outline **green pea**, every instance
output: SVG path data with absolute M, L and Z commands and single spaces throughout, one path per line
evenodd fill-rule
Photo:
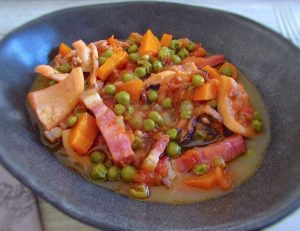
M 146 132 L 147 131 L 151 131 L 155 129 L 155 122 L 151 119 L 147 119 L 143 121 L 143 126 Z
M 181 48 L 182 44 L 179 40 L 171 40 L 170 44 L 170 48 L 173 49 L 177 49 Z
M 207 137 L 207 132 L 203 130 L 197 130 L 196 132 L 195 130 L 194 139 L 199 140 L 205 141 Z
M 125 105 L 125 106 L 129 104 L 130 102 L 130 95 L 125 91 L 119 91 L 121 92 L 117 93 L 115 97 L 117 102 L 120 104 Z
M 163 47 L 159 50 L 158 54 L 158 58 L 163 61 L 170 57 L 170 52 L 169 48 L 165 47 Z
M 57 82 L 54 80 L 50 80 L 48 84 L 49 84 L 49 86 L 55 85 Z
M 72 66 L 70 64 L 66 63 L 64 64 L 63 64 L 58 68 L 58 72 L 59 71 L 62 73 L 70 73 L 72 70 Z
M 135 44 L 134 44 L 130 46 L 127 51 L 129 52 L 127 53 L 134 53 L 138 51 L 138 46 Z
M 231 68 L 229 66 L 225 66 L 221 68 L 220 71 L 221 74 L 227 76 L 232 77 L 233 73 Z
M 189 41 L 186 47 L 186 49 L 190 52 L 194 50 L 196 46 L 196 44 L 194 43 L 195 42 Z
M 176 54 L 176 51 L 173 49 L 169 49 L 171 57 L 172 56 Z
M 254 119 L 261 121 L 262 121 L 262 118 L 260 112 L 256 111 L 254 113 Z
M 104 93 L 108 95 L 114 95 L 116 91 L 116 89 L 115 85 L 111 84 L 107 84 L 104 88 Z
M 146 69 L 143 67 L 137 67 L 135 70 L 135 74 L 140 78 L 144 77 L 145 75 L 146 77 Z
M 122 77 L 122 81 L 124 82 L 128 82 L 129 81 L 134 79 L 132 78 L 134 78 L 132 74 L 128 73 L 125 73 Z
M 181 152 L 181 148 L 176 142 L 172 141 L 168 144 L 168 145 L 166 149 L 167 156 L 168 154 L 169 156 L 174 158 L 179 156 L 179 155 Z
M 198 175 L 202 175 L 208 172 L 209 168 L 209 166 L 204 163 L 200 163 L 194 166 L 192 171 L 193 171 L 194 174 Z
M 139 186 L 135 186 L 135 188 L 130 189 L 130 194 L 134 197 L 138 199 L 144 199 L 148 198 L 150 194 L 149 189 L 147 185 L 137 185 Z
M 174 64 L 179 64 L 181 61 L 180 57 L 177 55 L 172 55 L 172 60 Z
M 182 59 L 184 59 L 188 57 L 189 53 L 187 49 L 184 48 L 180 49 L 180 51 L 176 54 Z
M 128 114 L 132 114 L 134 111 L 134 107 L 133 107 L 129 105 L 128 107 L 127 105 L 128 110 Z
M 152 90 L 147 93 L 147 97 L 149 102 L 155 102 L 157 100 L 158 96 L 158 95 L 157 91 Z
M 199 75 L 193 75 L 192 80 L 193 87 L 194 86 L 198 87 L 196 86 L 202 86 L 204 84 L 205 80 L 203 76 Z
M 68 127 L 72 127 L 76 124 L 77 120 L 77 117 L 73 115 L 68 117 L 66 122 L 67 126 Z
M 138 53 L 132 53 L 129 55 L 129 59 L 133 62 L 137 62 L 137 61 L 140 56 Z
M 78 118 L 76 119 L 80 119 L 81 115 L 82 117 L 83 112 L 79 112 L 74 115 Z
M 145 62 L 148 62 L 150 60 L 150 56 L 147 54 L 142 55 L 140 58 L 137 59 L 137 64 L 141 65 Z
M 121 104 L 115 104 L 114 108 L 114 112 L 118 115 L 122 115 L 125 111 L 126 110 L 125 106 L 124 106 Z
M 102 65 L 106 62 L 107 58 L 102 56 L 103 57 L 101 57 L 98 59 L 100 67 Z
M 162 104 L 163 108 L 168 109 L 172 107 L 172 99 L 170 97 L 166 97 L 168 98 L 163 99 Z
M 171 140 L 176 140 L 178 136 L 178 130 L 175 128 L 170 128 L 172 129 L 168 129 L 166 134 L 170 137 Z
M 107 179 L 107 170 L 106 166 L 102 163 L 100 163 L 96 165 L 95 164 L 91 172 L 91 178 L 94 180 L 102 180 L 102 181 Z
M 181 109 L 184 110 L 192 110 L 193 108 L 193 103 L 192 105 L 191 101 L 187 100 L 184 100 L 181 104 Z
M 136 168 L 132 166 L 124 166 L 121 170 L 120 174 L 122 179 L 122 180 L 128 183 L 132 182 L 134 177 L 136 173 Z
M 106 157 L 105 153 L 104 153 L 100 151 L 95 151 L 91 153 L 90 158 L 92 162 L 96 164 L 101 163 L 104 161 Z
M 132 148 L 134 151 L 142 148 L 143 146 L 143 141 L 141 137 L 136 136 L 132 144 Z
M 112 56 L 113 52 L 111 49 L 108 49 L 107 51 L 103 53 L 103 57 L 108 58 Z
M 262 132 L 263 130 L 263 123 L 260 121 L 256 119 L 255 118 L 252 122 L 252 126 L 256 132 Z
M 118 180 L 120 173 L 120 169 L 116 166 L 113 166 L 109 167 L 107 174 L 108 180 L 113 181 L 114 181 Z
M 227 165 L 226 164 L 222 157 L 219 156 L 215 158 L 214 162 L 214 166 L 217 167 L 223 168 Z
M 160 125 L 163 125 L 164 124 L 164 120 L 160 114 L 156 111 L 151 111 L 148 115 L 149 119 L 151 119 L 155 122 Z
M 217 101 L 214 99 L 209 101 L 209 105 L 213 108 L 217 108 Z
M 163 65 L 161 61 L 157 60 L 156 59 L 153 63 L 153 70 L 156 72 L 160 71 L 163 67 Z
M 146 70 L 146 74 L 150 74 L 152 71 L 152 64 L 150 62 L 146 62 L 146 61 L 142 63 L 142 65 L 145 69 Z
M 142 118 L 136 115 L 130 120 L 129 119 L 129 123 L 133 128 L 138 129 L 140 129 L 142 127 L 143 123 L 143 122 Z
M 180 112 L 180 118 L 185 119 L 190 119 L 192 116 L 192 111 L 190 110 L 184 110 Z

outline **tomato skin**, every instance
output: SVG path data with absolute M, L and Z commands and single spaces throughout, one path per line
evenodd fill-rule
M 251 123 L 253 116 L 253 109 L 249 101 L 248 95 L 241 85 L 238 85 L 236 81 L 232 78 L 224 76 L 222 76 L 220 80 L 219 91 L 217 103 L 218 111 L 222 115 L 224 125 L 229 129 L 234 132 L 242 135 L 249 138 L 254 137 L 256 134 L 254 130 L 251 125 Z

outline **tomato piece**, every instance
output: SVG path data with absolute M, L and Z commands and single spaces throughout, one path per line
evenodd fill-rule
M 242 85 L 238 84 L 233 78 L 223 76 L 220 80 L 218 98 L 217 102 L 218 112 L 222 115 L 224 125 L 229 129 L 234 132 L 242 135 L 246 137 L 254 137 L 256 134 L 254 130 L 251 125 L 251 122 L 253 118 L 254 111 L 252 105 L 250 104 L 249 97 L 247 93 L 244 89 Z

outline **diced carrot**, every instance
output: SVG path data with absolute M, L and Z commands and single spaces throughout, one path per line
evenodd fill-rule
M 213 169 L 207 173 L 201 176 L 193 176 L 188 178 L 183 181 L 183 183 L 189 186 L 201 189 L 208 190 L 212 189 L 217 186 L 221 189 L 224 190 L 228 190 L 232 188 L 233 187 L 234 177 L 232 174 L 224 173 L 224 172 L 221 168 L 217 167 L 218 168 Z
M 162 47 L 169 47 L 170 45 L 170 43 L 173 37 L 173 35 L 165 33 L 162 35 L 161 41 L 160 42 Z
M 212 170 L 207 173 L 201 176 L 193 176 L 186 179 L 182 182 L 185 184 L 192 187 L 202 189 L 209 190 L 215 187 L 216 187 L 218 178 L 215 171 L 213 170 Z
M 140 43 L 139 53 L 142 55 L 145 54 L 150 54 L 152 55 L 157 53 L 161 46 L 160 42 L 156 36 L 154 35 L 150 29 L 148 29 L 146 33 L 144 35 Z
M 97 72 L 98 77 L 103 81 L 105 81 L 113 71 L 115 69 L 119 66 L 124 63 L 128 60 L 128 53 L 122 50 L 117 50 L 117 51 L 113 53 L 113 55 L 109 58 L 108 58 L 104 64 L 100 66 Z
M 145 85 L 144 81 L 143 81 L 139 79 L 135 79 L 128 81 L 117 86 L 117 90 L 120 91 L 126 91 L 130 96 L 132 101 L 137 102 L 139 102 L 141 93 L 144 89 Z
M 54 85 L 40 90 L 34 91 L 29 93 L 27 97 L 30 103 L 33 110 L 42 124 L 44 129 L 48 130 L 58 125 L 58 123 L 64 119 L 74 108 L 78 103 L 80 99 L 80 96 L 84 90 L 84 77 L 81 67 L 73 68 L 73 69 L 67 78 L 58 83 Z
M 116 38 L 115 40 L 114 35 L 111 36 L 111 37 L 107 39 L 108 44 L 112 46 L 114 48 L 116 48 Z
M 85 155 L 93 143 L 98 131 L 98 129 L 95 118 L 86 112 L 81 115 L 81 116 L 76 124 L 72 129 L 69 137 L 69 141 L 70 145 L 75 151 L 81 155 Z
M 219 73 L 222 75 L 228 76 L 233 78 L 233 79 L 237 80 L 238 76 L 238 73 L 236 67 L 231 63 L 226 61 L 219 69 Z M 230 75 L 226 74 L 226 72 L 224 70 L 225 68 L 229 68 L 230 69 L 232 74 Z
M 67 45 L 65 43 L 61 43 L 59 47 L 59 54 L 64 57 L 65 56 L 71 52 L 71 48 Z
M 201 69 L 205 71 L 209 74 L 209 78 L 213 78 L 218 79 L 220 80 L 221 76 L 218 71 L 218 70 L 208 65 L 205 66 Z
M 190 53 L 190 56 L 202 57 L 206 55 L 206 51 L 203 47 L 199 46 L 199 47 L 194 50 L 194 51 Z
M 203 86 L 195 87 L 193 91 L 193 99 L 194 101 L 205 100 L 211 100 L 216 98 L 218 94 L 219 79 L 210 79 L 205 83 L 204 82 Z

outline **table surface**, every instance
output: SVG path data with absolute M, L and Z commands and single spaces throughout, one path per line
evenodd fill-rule
M 120 2 L 115 0 L 105 1 L 101 1 L 89 0 L 85 1 L 81 0 L 65 0 L 61 1 L 57 0 L 46 1 L 28 0 L 18 0 L 6 1 L 0 0 L 0 39 L 13 29 L 33 19 L 50 12 L 57 10 L 74 6 L 93 4 L 97 3 Z M 227 11 L 234 12 L 257 21 L 266 26 L 280 33 L 282 33 L 280 25 L 276 17 L 275 8 L 281 4 L 293 3 L 293 6 L 297 5 L 298 9 L 292 7 L 299 22 L 300 13 L 299 8 L 300 4 L 295 1 L 284 1 L 274 0 L 276 1 L 266 0 L 237 1 L 231 0 L 224 1 L 216 0 L 204 0 L 200 1 L 194 0 L 173 1 L 172 2 L 178 2 L 221 9 Z M 44 231 L 92 231 L 98 230 L 77 221 L 62 213 L 40 198 L 38 199 Z M 300 230 L 300 208 L 297 211 L 280 222 L 266 229 L 270 231 L 289 230 Z

